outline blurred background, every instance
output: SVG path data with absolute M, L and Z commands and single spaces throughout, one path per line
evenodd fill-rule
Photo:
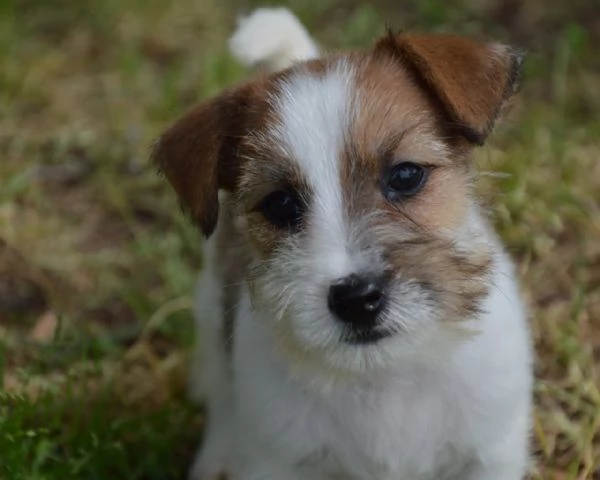
M 192 286 L 201 264 L 198 233 L 180 213 L 175 197 L 147 160 L 151 140 L 188 107 L 247 75 L 227 54 L 226 41 L 238 15 L 269 2 L 221 0 L 0 0 L 0 382 L 0 479 L 181 479 L 201 433 L 203 413 L 186 402 L 184 394 L 185 359 L 193 336 L 190 311 Z M 597 0 L 375 0 L 291 0 L 277 4 L 291 6 L 325 48 L 365 47 L 389 26 L 395 29 L 458 33 L 495 38 L 524 48 L 529 52 L 520 102 L 509 120 L 477 154 L 482 196 L 518 265 L 531 307 L 532 327 L 538 355 L 534 439 L 536 460 L 531 479 L 600 479 L 600 55 L 600 6 Z

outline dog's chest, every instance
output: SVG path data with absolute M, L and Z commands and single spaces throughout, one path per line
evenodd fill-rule
M 251 339 L 252 333 L 247 331 L 246 341 L 240 342 L 242 362 L 237 362 L 240 413 L 250 438 L 244 440 L 245 449 L 249 443 L 273 450 L 273 455 L 307 474 L 302 477 L 318 480 L 395 480 L 406 478 L 413 480 L 443 480 L 452 471 L 460 471 L 465 461 L 457 450 L 464 422 L 458 409 L 454 409 L 442 389 L 435 385 L 435 379 L 425 382 L 421 378 L 397 383 L 382 391 L 356 390 L 338 391 L 325 395 L 307 391 L 290 379 L 272 359 L 270 350 L 260 348 L 260 342 Z M 252 343 L 252 354 L 242 350 Z
M 313 468 L 315 472 L 326 471 L 330 478 L 363 479 L 388 479 L 409 478 L 413 480 L 442 480 L 450 469 L 455 470 L 463 467 L 453 441 L 453 435 L 459 436 L 456 413 L 444 408 L 439 396 L 425 396 L 409 386 L 383 394 L 357 394 L 355 398 L 337 399 L 315 406 L 315 410 L 304 421 L 308 423 L 306 436 L 302 437 L 299 451 L 309 452 L 301 461 L 309 468 Z M 317 450 L 314 443 L 316 439 L 321 445 Z

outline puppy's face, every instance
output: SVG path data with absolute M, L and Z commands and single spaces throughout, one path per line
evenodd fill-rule
M 247 219 L 246 244 L 253 260 L 245 273 L 255 309 L 264 312 L 284 351 L 340 371 L 366 371 L 395 364 L 404 356 L 438 348 L 461 321 L 475 317 L 487 293 L 494 249 L 471 193 L 471 170 L 467 157 L 471 144 L 483 142 L 504 102 L 512 95 L 519 61 L 507 48 L 448 37 L 414 37 L 403 35 L 382 39 L 371 52 L 350 54 L 309 62 L 231 90 L 194 110 L 162 136 L 156 155 L 165 173 L 207 235 L 213 231 L 218 217 L 217 189 L 231 190 L 232 210 Z

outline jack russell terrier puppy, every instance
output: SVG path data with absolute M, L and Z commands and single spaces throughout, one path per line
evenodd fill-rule
M 242 21 L 229 46 L 244 64 L 265 66 L 267 71 L 198 105 L 167 130 L 155 144 L 154 159 L 207 239 L 196 312 L 201 341 L 190 372 L 192 396 L 206 400 L 208 415 L 203 447 L 192 467 L 192 480 L 520 480 L 526 471 L 531 420 L 532 354 L 525 311 L 511 262 L 473 194 L 477 174 L 470 155 L 474 147 L 483 144 L 516 88 L 523 57 L 511 47 L 454 36 L 387 34 L 370 49 L 323 56 L 296 18 L 285 9 L 260 9 Z

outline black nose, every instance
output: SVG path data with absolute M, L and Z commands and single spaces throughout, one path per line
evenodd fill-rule
M 383 279 L 375 277 L 365 277 L 354 274 L 341 279 L 332 284 L 329 290 L 328 301 L 329 309 L 342 321 L 362 328 L 374 326 L 378 315 L 382 308 L 384 301 L 384 283 Z

